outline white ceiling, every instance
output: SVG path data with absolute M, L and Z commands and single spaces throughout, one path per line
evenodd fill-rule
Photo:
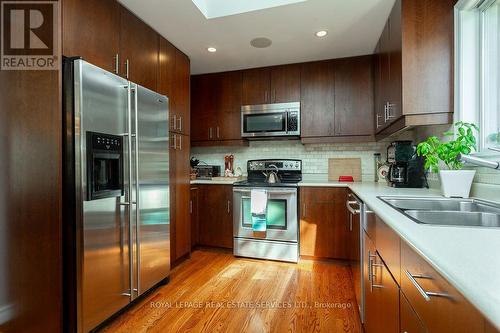
M 310 0 L 293 4 L 211 19 L 207 19 L 191 0 L 118 0 L 190 57 L 192 74 L 196 74 L 327 59 L 368 54 L 372 53 L 395 0 Z M 269 48 L 259 49 L 250 46 L 250 40 L 257 37 L 269 37 L 273 42 Z M 328 35 L 324 38 L 316 38 L 315 31 L 328 30 Z M 218 48 L 216 53 L 206 52 L 209 46 Z

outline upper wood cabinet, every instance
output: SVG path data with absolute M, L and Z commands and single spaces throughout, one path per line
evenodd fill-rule
M 375 88 L 376 114 L 375 121 L 379 138 L 384 137 L 409 126 L 443 124 L 453 122 L 453 10 L 456 0 L 433 1 L 429 0 L 397 0 L 379 40 L 377 51 L 377 60 L 375 64 Z
M 322 61 L 302 64 L 301 69 L 301 138 L 316 137 L 327 137 L 335 135 L 335 67 L 333 61 Z
M 63 35 L 62 39 L 63 55 L 70 57 L 77 56 L 81 56 L 85 60 L 93 64 L 111 72 L 118 73 L 120 46 L 120 5 L 114 0 L 65 0 L 62 4 Z
M 176 49 L 175 52 L 175 59 L 174 80 L 172 92 L 172 101 L 170 105 L 171 131 L 186 135 L 190 135 L 190 59 L 183 53 Z
M 272 67 L 271 72 L 271 86 L 270 97 L 271 103 L 275 103 L 300 102 L 300 65 L 293 64 L 291 65 L 287 65 Z
M 300 192 L 300 255 L 321 258 L 350 259 L 349 245 L 350 234 L 345 207 L 347 196 L 347 189 L 343 188 L 311 188 L 301 187 Z
M 175 79 L 176 53 L 176 48 L 169 41 L 162 37 L 159 37 L 159 60 L 158 83 L 158 92 L 165 95 L 169 98 L 169 106 L 172 102 Z M 172 123 L 171 126 L 172 129 Z
M 300 101 L 300 65 L 284 65 L 281 66 L 251 69 L 243 71 L 242 80 L 242 105 L 253 105 L 275 103 L 297 102 Z
M 266 104 L 271 103 L 270 93 L 271 87 L 271 83 L 270 79 L 271 75 L 271 70 L 267 67 L 265 68 L 260 68 L 254 69 L 244 70 L 242 76 L 242 105 L 251 105 Z
M 135 83 L 155 91 L 157 90 L 158 61 L 159 37 L 156 32 L 137 17 L 122 6 L 121 9 L 120 53 L 122 66 L 120 73 Z
M 335 76 L 334 80 L 335 84 L 334 121 L 335 126 L 334 133 L 335 136 L 372 136 L 374 133 L 374 127 L 373 120 L 374 114 L 373 91 L 373 60 L 372 56 L 365 56 L 361 57 L 346 58 L 335 60 Z
M 191 138 L 194 145 L 206 145 L 241 144 L 241 119 L 242 75 L 241 71 L 228 72 L 211 74 L 197 75 L 192 77 L 192 106 L 191 110 L 193 119 L 192 128 L 192 134 Z

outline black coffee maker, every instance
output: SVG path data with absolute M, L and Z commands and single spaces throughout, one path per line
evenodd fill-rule
M 424 165 L 425 163 L 424 158 L 417 155 L 416 150 L 416 146 L 410 141 L 394 141 L 387 147 L 387 162 L 389 166 L 389 171 L 387 175 L 388 184 L 393 187 L 408 188 L 422 188 L 427 185 Z

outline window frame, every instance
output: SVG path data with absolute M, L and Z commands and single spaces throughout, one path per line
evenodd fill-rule
M 484 28 L 484 19 L 485 11 L 500 0 L 459 0 L 455 6 L 454 12 L 455 20 L 455 26 L 454 30 L 455 38 L 455 121 L 462 121 L 473 122 L 479 125 L 481 129 L 485 129 L 485 89 L 484 89 L 486 77 L 484 74 L 485 70 L 485 53 L 484 39 L 485 35 Z M 479 133 L 478 152 L 472 153 L 475 155 L 483 155 L 487 156 L 498 155 L 498 153 L 488 149 L 486 143 L 486 133 L 482 131 Z

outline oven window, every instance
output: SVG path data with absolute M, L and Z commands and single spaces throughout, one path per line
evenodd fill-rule
M 268 201 L 266 221 L 267 228 L 270 229 L 287 230 L 287 199 L 269 199 Z M 242 219 L 243 217 L 242 225 L 245 227 L 252 228 L 251 209 L 251 199 L 245 196 L 242 200 Z
M 120 177 L 120 170 L 119 159 L 115 158 L 95 157 L 93 160 L 93 187 L 94 192 L 110 191 L 117 190 L 121 190 Z
M 286 113 L 278 112 L 279 113 L 259 114 L 255 114 L 245 115 L 244 120 L 244 131 L 247 133 L 270 132 L 282 132 L 286 131 L 285 126 L 285 121 Z

